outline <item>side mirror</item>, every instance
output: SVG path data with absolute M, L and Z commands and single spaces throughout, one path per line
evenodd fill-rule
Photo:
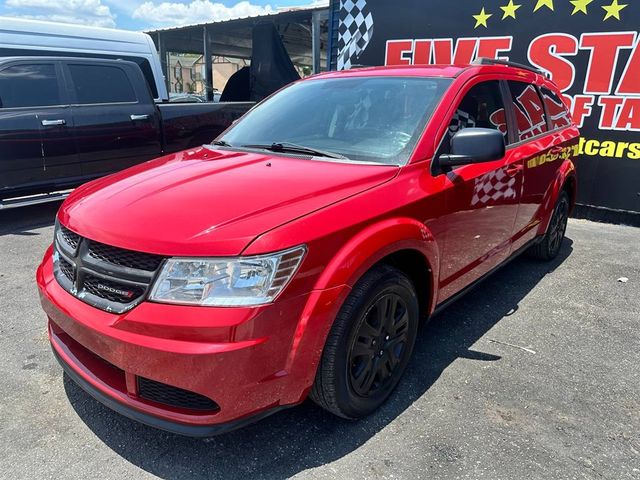
M 451 140 L 451 153 L 441 155 L 438 159 L 439 166 L 443 169 L 467 164 L 488 162 L 498 160 L 505 156 L 505 144 L 504 137 L 500 131 L 492 129 L 475 128 L 466 128 L 456 133 Z

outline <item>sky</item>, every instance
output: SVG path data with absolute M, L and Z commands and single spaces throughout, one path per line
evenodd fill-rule
M 188 24 L 273 13 L 284 7 L 314 5 L 327 5 L 329 0 L 155 0 L 0 0 L 0 16 L 19 17 L 113 28 L 132 30 L 140 30 Z

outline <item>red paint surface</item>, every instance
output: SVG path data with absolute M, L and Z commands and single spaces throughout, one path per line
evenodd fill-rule
M 573 125 L 507 148 L 506 157 L 494 162 L 463 166 L 447 174 L 432 176 L 429 164 L 460 98 L 477 82 L 487 80 L 517 80 L 541 84 L 557 92 L 552 83 L 533 73 L 500 66 L 450 67 L 397 67 L 325 74 L 320 77 L 387 75 L 456 77 L 427 126 L 408 164 L 404 167 L 348 164 L 287 158 L 275 155 L 194 149 L 158 159 L 78 188 L 63 205 L 58 216 L 61 223 L 85 237 L 118 247 L 170 256 L 218 256 L 263 254 L 306 243 L 309 251 L 295 277 L 274 304 L 251 308 L 219 308 L 180 306 L 144 302 L 126 314 L 116 315 L 93 308 L 65 292 L 53 278 L 50 248 L 36 274 L 42 302 L 50 323 L 50 338 L 57 353 L 91 384 L 132 408 L 177 422 L 197 425 L 223 423 L 260 412 L 267 408 L 301 402 L 311 386 L 327 333 L 349 290 L 365 271 L 388 255 L 401 250 L 417 251 L 429 269 L 429 311 L 507 259 L 511 253 L 545 231 L 554 203 L 567 178 L 576 174 L 572 156 L 529 167 L 531 158 L 577 143 L 579 132 Z M 138 375 L 203 394 L 218 403 L 220 411 L 204 415 L 161 407 L 137 398 L 131 387 L 131 375 Z M 501 169 L 515 179 L 515 196 L 478 203 L 474 198 L 475 187 L 490 173 Z M 90 360 L 90 351 L 126 372 L 121 378 Z

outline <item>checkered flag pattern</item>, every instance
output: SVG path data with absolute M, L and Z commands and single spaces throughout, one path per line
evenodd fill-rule
M 468 113 L 462 110 L 458 109 L 453 116 L 449 128 L 450 133 L 455 133 L 459 130 L 466 128 L 471 128 L 476 126 L 476 123 L 473 117 Z
M 474 194 L 471 202 L 472 206 L 481 205 L 485 205 L 493 201 L 505 198 L 516 198 L 516 192 L 514 188 L 516 179 L 506 174 L 507 166 L 490 172 L 476 179 L 475 182 Z
M 338 46 L 337 69 L 340 70 L 350 69 L 353 63 L 367 47 L 371 40 L 373 34 L 374 24 L 372 13 L 370 12 L 365 0 L 341 0 L 340 5 L 340 16 L 341 20 L 338 35 Z

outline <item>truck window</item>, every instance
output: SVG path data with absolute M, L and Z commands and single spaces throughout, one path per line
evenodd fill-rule
M 151 90 L 153 98 L 158 98 L 159 96 L 155 78 L 149 60 L 143 57 L 120 55 L 111 55 L 97 54 L 90 52 L 77 52 L 50 50 L 15 48 L 0 48 L 0 57 L 38 56 L 42 57 L 44 56 L 73 57 L 111 59 L 120 59 L 134 62 L 139 66 Z
M 451 138 L 461 129 L 474 127 L 487 128 L 499 130 L 507 140 L 508 131 L 503 99 L 498 81 L 486 81 L 473 86 L 460 102 L 449 123 L 449 127 L 439 149 L 439 154 L 450 153 L 450 146 Z
M 59 84 L 54 64 L 22 64 L 8 67 L 0 71 L 0 108 L 30 107 L 41 106 L 51 106 L 61 104 Z
M 517 137 L 517 141 L 524 141 L 548 131 L 547 122 L 543 105 L 537 90 L 533 84 L 515 81 L 508 81 L 509 87 L 514 105 L 515 114 L 518 130 Z
M 571 125 L 572 123 L 571 117 L 567 107 L 557 94 L 546 88 L 542 87 L 541 91 L 547 114 L 551 123 L 553 129 L 563 128 Z
M 75 86 L 76 97 L 79 104 L 91 104 L 136 102 L 136 98 L 134 90 L 125 72 L 121 68 L 103 65 L 92 65 L 70 64 L 69 68 L 73 82 Z
M 154 75 L 150 64 L 148 60 L 143 58 L 137 57 L 121 57 L 125 60 L 133 61 L 138 64 L 150 88 L 153 98 L 158 98 L 158 90 L 155 81 Z

